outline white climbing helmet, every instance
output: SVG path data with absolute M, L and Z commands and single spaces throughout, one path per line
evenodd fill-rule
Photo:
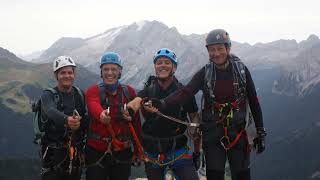
M 53 71 L 55 72 L 59 69 L 63 67 L 69 66 L 76 67 L 76 65 L 74 61 L 71 57 L 67 56 L 60 56 L 54 60 L 53 65 Z

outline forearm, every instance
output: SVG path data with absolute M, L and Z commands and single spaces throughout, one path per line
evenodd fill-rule
M 64 128 L 66 121 L 68 116 L 62 112 L 57 109 L 57 106 L 53 99 L 47 95 L 48 96 L 44 96 L 41 98 L 42 108 L 42 109 L 45 115 L 52 121 L 53 121 L 54 125 L 59 129 Z
M 164 101 L 168 106 L 180 104 L 184 104 L 194 97 L 194 96 L 203 86 L 204 68 L 203 68 L 195 74 L 192 78 L 190 82 L 184 87 L 176 91 L 165 98 Z
M 254 102 L 250 101 L 252 102 L 249 101 L 249 103 L 252 114 L 256 127 L 264 127 L 263 120 L 262 112 L 261 107 L 259 102 Z M 258 101 L 257 99 L 256 101 Z

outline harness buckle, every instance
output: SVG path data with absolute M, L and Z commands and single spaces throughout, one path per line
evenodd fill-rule
M 111 143 L 112 141 L 112 137 L 110 136 L 106 137 L 102 137 L 101 140 L 107 142 L 107 143 Z
M 231 143 L 230 140 L 231 139 L 227 136 L 223 136 L 220 140 L 220 143 L 222 146 L 226 151 L 230 149 L 230 147 L 229 147 Z
M 42 167 L 40 171 L 40 175 L 42 176 L 48 172 L 51 171 L 51 168 L 46 168 Z

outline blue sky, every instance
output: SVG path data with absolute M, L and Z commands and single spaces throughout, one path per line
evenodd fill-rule
M 194 1 L 164 0 L 160 1 L 156 0 L 57 0 L 1 0 L 0 5 L 0 16 L 2 20 L 0 24 L 0 46 L 18 54 L 27 54 L 39 50 L 48 48 L 52 43 L 61 37 L 79 37 L 84 38 L 101 33 L 110 28 L 129 24 L 143 20 L 157 20 L 164 23 L 170 27 L 175 26 L 181 34 L 186 34 L 195 33 L 200 34 L 204 34 L 215 28 L 223 28 L 228 31 L 233 40 L 253 44 L 259 42 L 268 42 L 279 39 L 295 39 L 299 41 L 306 39 L 311 34 L 320 35 L 320 0 L 306 0 L 302 1 L 286 0 L 218 0 L 192 0 Z

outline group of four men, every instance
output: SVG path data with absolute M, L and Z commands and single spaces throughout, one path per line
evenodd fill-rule
M 174 52 L 167 48 L 163 48 L 156 52 L 153 59 L 155 75 L 148 78 L 143 89 L 137 93 L 131 86 L 120 83 L 123 65 L 120 57 L 117 53 L 107 52 L 101 58 L 100 68 L 102 81 L 88 88 L 85 94 L 74 85 L 76 64 L 72 58 L 67 56 L 60 56 L 53 62 L 53 68 L 57 83 L 54 92 L 45 90 L 41 97 L 41 108 L 45 124 L 45 133 L 41 140 L 42 180 L 65 179 L 80 180 L 83 167 L 86 167 L 86 180 L 126 180 L 130 178 L 132 162 L 144 161 L 147 178 L 153 180 L 164 179 L 167 169 L 172 170 L 176 179 L 187 180 L 199 179 L 197 172 L 200 165 L 200 143 L 205 154 L 206 174 L 208 180 L 224 180 L 226 158 L 228 158 L 233 180 L 250 180 L 250 166 L 249 155 L 251 148 L 245 128 L 248 123 L 246 119 L 247 111 L 251 110 L 257 133 L 253 145 L 259 153 L 263 152 L 265 147 L 264 141 L 266 134 L 263 124 L 262 113 L 250 73 L 244 64 L 235 56 L 230 54 L 231 42 L 227 32 L 217 28 L 208 34 L 206 40 L 206 46 L 209 56 L 209 63 L 198 71 L 187 85 L 183 86 L 174 75 L 178 65 L 177 57 Z M 199 90 L 203 91 L 203 102 L 201 106 L 201 116 L 199 119 L 198 108 L 194 96 Z M 188 138 L 193 139 L 194 148 L 189 147 Z M 144 121 L 141 126 L 139 108 Z M 191 127 L 197 127 L 190 133 L 185 133 L 190 131 Z

